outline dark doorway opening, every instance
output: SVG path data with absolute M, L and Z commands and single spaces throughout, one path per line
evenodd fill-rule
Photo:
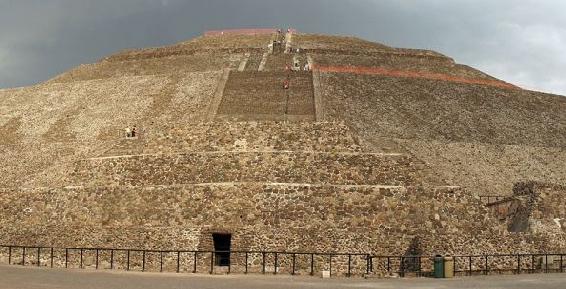
M 212 233 L 214 245 L 215 255 L 215 262 L 216 266 L 229 266 L 230 264 L 231 237 L 231 234 Z

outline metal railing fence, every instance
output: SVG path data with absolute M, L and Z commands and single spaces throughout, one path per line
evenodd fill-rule
M 373 255 L 368 253 L 331 253 L 309 252 L 259 251 L 241 251 L 161 250 L 104 248 L 67 248 L 0 245 L 0 255 L 8 265 L 37 266 L 67 268 L 113 269 L 143 271 L 189 273 L 242 273 L 312 275 L 328 270 L 331 276 L 342 276 L 346 277 L 359 276 L 396 274 L 401 277 L 415 276 L 420 277 L 434 276 L 434 256 Z M 565 253 L 522 253 L 514 254 L 453 255 L 453 275 L 467 276 L 496 274 L 549 273 L 564 273 Z

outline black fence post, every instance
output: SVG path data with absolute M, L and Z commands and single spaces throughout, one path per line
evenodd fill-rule
M 314 274 L 314 254 L 311 253 L 311 268 L 310 275 L 313 276 Z
M 548 273 L 548 256 L 549 255 L 545 254 L 545 273 Z
M 368 253 L 366 256 L 366 275 L 369 275 L 370 269 L 370 256 Z
M 329 256 L 329 275 L 332 276 L 332 257 L 333 257 L 331 253 Z
M 24 246 L 22 249 L 23 254 L 22 252 L 22 266 L 25 266 L 25 261 L 26 249 Z
M 37 266 L 40 267 L 40 261 L 41 247 L 38 247 L 37 250 Z
M 472 276 L 473 272 L 472 274 L 472 256 L 468 256 L 469 262 L 469 276 Z
M 402 255 L 400 258 L 400 277 L 405 277 L 405 259 Z
M 176 272 L 179 273 L 180 271 L 180 251 L 177 251 L 177 258 L 176 262 L 177 260 Z
M 54 249 L 52 246 L 50 249 L 50 267 L 53 268 L 54 254 Z
M 9 253 L 8 260 L 8 265 L 11 265 L 12 253 L 12 248 L 10 245 L 8 248 Z
M 232 252 L 230 251 L 228 251 L 228 269 L 227 274 L 230 274 L 231 272 L 231 260 Z
M 245 252 L 245 272 L 243 273 L 247 274 L 248 272 L 248 252 Z
M 110 263 L 110 267 L 111 271 L 113 269 L 114 257 L 114 251 L 115 250 L 111 249 Z
M 95 267 L 96 265 L 95 269 L 98 270 L 99 266 L 99 249 L 96 249 L 96 261 L 95 259 L 96 264 Z
M 295 275 L 296 258 L 296 254 L 294 252 L 292 255 L 292 275 Z
M 193 273 L 196 273 L 197 271 L 197 253 L 195 250 L 194 254 L 193 259 L 194 257 L 193 262 Z
M 68 253 L 69 249 L 67 248 L 65 248 L 65 268 L 68 268 Z
M 488 270 L 489 272 L 488 265 L 488 257 L 487 255 L 483 256 L 485 257 L 485 275 L 488 275 Z
M 83 267 L 83 250 L 81 247 L 80 252 L 80 264 L 79 268 L 82 269 Z
M 535 266 L 535 258 L 534 254 L 531 254 L 531 273 L 534 273 L 536 271 Z
M 391 259 L 388 255 L 387 260 L 387 269 L 388 273 L 391 273 Z
M 163 251 L 160 251 L 160 272 L 163 272 Z
M 130 267 L 130 251 L 128 248 L 127 253 L 127 269 L 125 270 L 129 271 Z
M 352 255 L 350 254 L 348 254 L 348 272 L 347 277 L 351 277 L 351 259 Z

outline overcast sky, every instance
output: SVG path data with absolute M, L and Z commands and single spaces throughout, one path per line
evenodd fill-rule
M 494 76 L 525 88 L 566 95 L 566 1 L 562 0 L 279 0 L 12 0 L 0 0 L 0 88 L 14 87 L 34 84 L 46 80 L 79 64 L 95 62 L 104 56 L 126 48 L 167 45 L 194 37 L 209 29 L 255 27 L 292 26 L 303 32 L 352 35 L 398 47 L 433 49 L 454 58 L 457 62 L 470 65 Z

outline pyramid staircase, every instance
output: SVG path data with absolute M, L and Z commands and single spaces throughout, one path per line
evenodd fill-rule
M 266 55 L 266 62 L 262 71 L 258 71 L 260 64 L 265 56 L 258 54 L 252 54 L 248 60 L 245 71 L 231 71 L 224 89 L 222 99 L 216 113 L 216 120 L 257 121 L 315 121 L 315 115 L 313 76 L 311 72 L 286 70 L 286 66 L 291 67 L 295 55 L 286 53 L 274 53 Z M 289 80 L 289 89 L 284 89 L 283 84 L 286 79 Z
M 258 71 L 260 64 L 262 60 L 263 54 L 257 53 L 251 53 L 246 64 L 244 71 Z

